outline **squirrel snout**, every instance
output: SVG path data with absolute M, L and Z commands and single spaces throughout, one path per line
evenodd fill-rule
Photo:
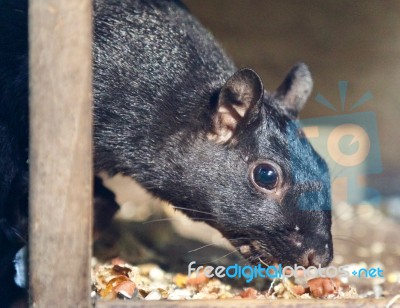
M 316 252 L 314 249 L 309 249 L 302 255 L 299 261 L 300 265 L 305 267 L 306 268 L 312 266 L 318 267 L 319 266 L 323 267 L 327 266 L 330 262 L 331 261 L 331 257 L 329 251 L 325 251 L 325 252 L 321 254 Z

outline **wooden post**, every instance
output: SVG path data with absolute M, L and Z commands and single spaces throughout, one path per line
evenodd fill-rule
M 30 0 L 29 17 L 30 55 L 30 246 L 29 251 L 31 307 L 90 307 L 90 265 L 92 221 L 92 139 L 91 81 L 92 5 L 91 0 Z

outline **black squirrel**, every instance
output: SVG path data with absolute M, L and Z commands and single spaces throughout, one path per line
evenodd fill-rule
M 327 165 L 303 136 L 296 120 L 312 89 L 312 78 L 307 66 L 301 63 L 294 66 L 275 92 L 266 91 L 260 78 L 253 70 L 245 68 L 238 70 L 215 40 L 179 1 L 153 0 L 94 0 L 93 82 L 94 98 L 94 144 L 95 172 L 105 171 L 111 175 L 119 173 L 132 177 L 153 194 L 179 208 L 189 216 L 206 222 L 220 231 L 251 262 L 257 262 L 325 266 L 332 260 L 330 176 Z M 23 290 L 13 284 L 15 273 L 13 259 L 18 250 L 26 244 L 28 185 L 28 57 L 27 0 L 0 0 L 0 283 L 0 300 L 6 301 Z

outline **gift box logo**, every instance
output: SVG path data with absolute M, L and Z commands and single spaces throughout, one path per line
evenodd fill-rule
M 355 109 L 373 98 L 370 91 L 367 92 L 356 102 L 347 107 L 346 96 L 348 85 L 348 81 L 340 81 L 339 85 L 340 101 L 341 99 L 340 110 L 319 93 L 316 95 L 316 101 L 326 107 L 338 113 L 334 116 L 320 117 L 301 120 L 300 124 L 309 140 L 320 155 L 325 158 L 330 168 L 333 187 L 336 180 L 340 181 L 347 191 L 345 199 L 348 203 L 357 203 L 364 200 L 368 200 L 373 203 L 380 203 L 380 195 L 376 190 L 366 187 L 365 179 L 367 175 L 382 173 L 382 166 L 376 117 L 374 112 L 354 112 Z

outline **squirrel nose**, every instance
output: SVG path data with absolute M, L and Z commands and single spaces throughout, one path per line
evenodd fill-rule
M 325 266 L 328 261 L 328 259 L 326 255 L 325 254 L 321 255 L 317 254 L 312 248 L 304 253 L 300 260 L 302 264 L 302 266 L 307 267 L 314 266 L 318 267 L 319 265 L 324 266 Z
M 308 250 L 303 256 L 303 262 L 305 267 L 313 266 L 317 265 L 315 261 L 316 261 L 315 254 L 314 250 Z

